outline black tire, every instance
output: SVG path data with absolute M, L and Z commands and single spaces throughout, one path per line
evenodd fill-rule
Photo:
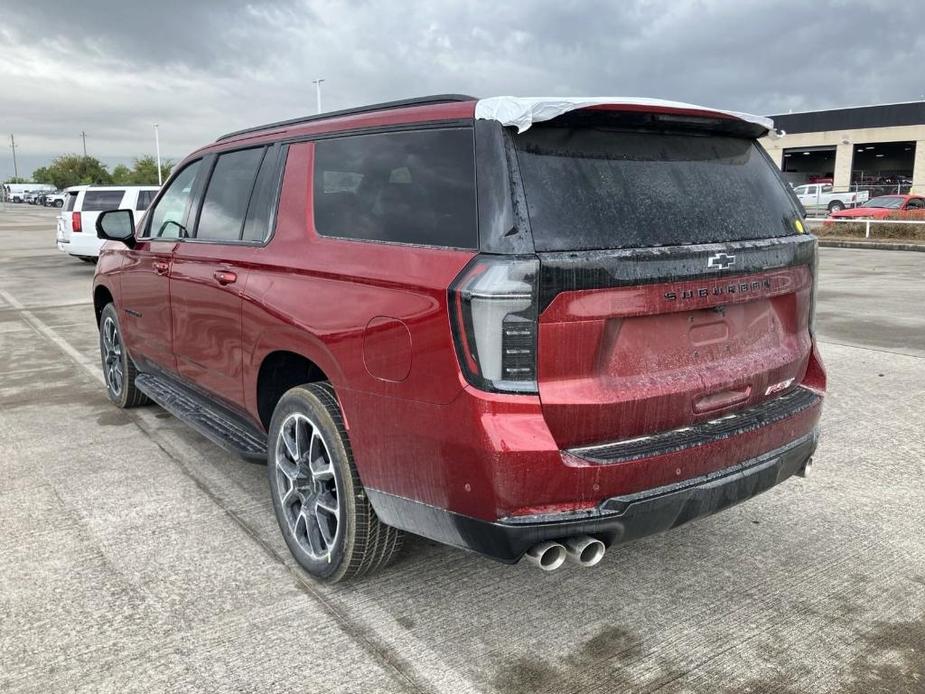
M 94 257 L 78 256 L 81 261 L 91 264 L 96 264 L 98 259 Z
M 104 308 L 101 314 L 99 326 L 99 339 L 102 369 L 109 399 L 120 408 L 126 409 L 149 404 L 150 400 L 134 385 L 138 370 L 124 346 L 121 329 L 118 319 L 118 314 L 113 304 L 109 303 Z M 110 322 L 115 331 L 117 351 L 109 334 Z M 121 374 L 119 378 L 114 377 L 117 373 Z
M 274 509 L 279 526 L 287 545 L 298 564 L 314 577 L 332 583 L 368 574 L 385 567 L 400 551 L 404 533 L 380 522 L 366 495 L 355 466 L 341 411 L 332 387 L 327 383 L 314 383 L 293 388 L 284 394 L 275 408 L 269 428 L 267 469 Z M 331 532 L 331 521 L 335 517 L 324 505 L 337 508 L 336 524 Z M 295 442 L 295 455 L 286 440 Z M 312 435 L 317 431 L 321 444 Z M 302 514 L 307 510 L 312 522 Z
M 828 207 L 829 212 L 836 212 L 840 211 L 844 209 L 844 204 L 840 201 L 836 200 L 831 202 Z
M 61 200 L 56 200 L 52 203 L 54 207 L 59 208 L 63 207 L 63 201 Z

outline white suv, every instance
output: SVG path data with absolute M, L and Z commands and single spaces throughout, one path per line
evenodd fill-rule
M 138 220 L 153 201 L 160 188 L 156 186 L 74 186 L 65 190 L 66 195 L 63 206 L 57 220 L 57 247 L 63 251 L 88 262 L 95 262 L 104 241 L 97 237 L 95 226 L 96 219 L 102 211 L 117 209 L 129 209 L 135 211 Z

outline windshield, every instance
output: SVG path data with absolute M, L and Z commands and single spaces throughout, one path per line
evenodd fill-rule
M 777 237 L 795 234 L 794 221 L 801 216 L 780 176 L 754 140 L 723 135 L 666 133 L 653 131 L 539 126 L 514 137 L 536 251 L 586 250 L 709 243 Z
M 877 208 L 898 209 L 902 206 L 903 199 L 902 197 L 892 196 L 881 196 L 870 200 L 863 206 L 870 208 Z

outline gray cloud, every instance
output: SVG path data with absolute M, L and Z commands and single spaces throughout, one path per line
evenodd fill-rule
M 80 150 L 79 131 L 88 131 L 88 149 L 108 162 L 152 151 L 152 123 L 160 122 L 164 153 L 176 159 L 228 130 L 314 111 L 313 77 L 323 76 L 326 109 L 435 92 L 462 92 L 476 94 L 617 94 L 661 97 L 761 113 L 917 99 L 925 93 L 925 81 L 917 67 L 925 62 L 925 37 L 919 29 L 920 13 L 912 2 L 887 7 L 884 3 L 842 0 L 815 1 L 625 0 L 619 3 L 550 1 L 511 3 L 457 0 L 429 3 L 304 1 L 287 4 L 238 0 L 135 2 L 91 0 L 70 4 L 39 0 L 17 3 L 0 0 L 0 134 L 16 132 L 21 160 L 38 165 L 59 152 Z M 11 175 L 8 147 L 0 150 L 0 177 Z

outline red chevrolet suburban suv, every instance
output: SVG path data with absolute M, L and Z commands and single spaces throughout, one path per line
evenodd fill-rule
M 226 135 L 184 159 L 137 225 L 130 210 L 103 212 L 96 226 L 105 243 L 92 286 L 108 395 L 121 408 L 154 401 L 230 451 L 265 462 L 278 524 L 297 562 L 317 578 L 334 581 L 382 568 L 397 553 L 405 531 L 513 564 L 524 557 L 550 571 L 569 559 L 580 565 L 596 565 L 607 547 L 674 527 L 746 499 L 807 468 L 816 446 L 826 376 L 813 337 L 816 240 L 803 229 L 800 205 L 756 140 L 774 126 L 762 118 L 670 102 L 639 99 L 484 99 L 451 95 L 394 102 L 266 125 Z

